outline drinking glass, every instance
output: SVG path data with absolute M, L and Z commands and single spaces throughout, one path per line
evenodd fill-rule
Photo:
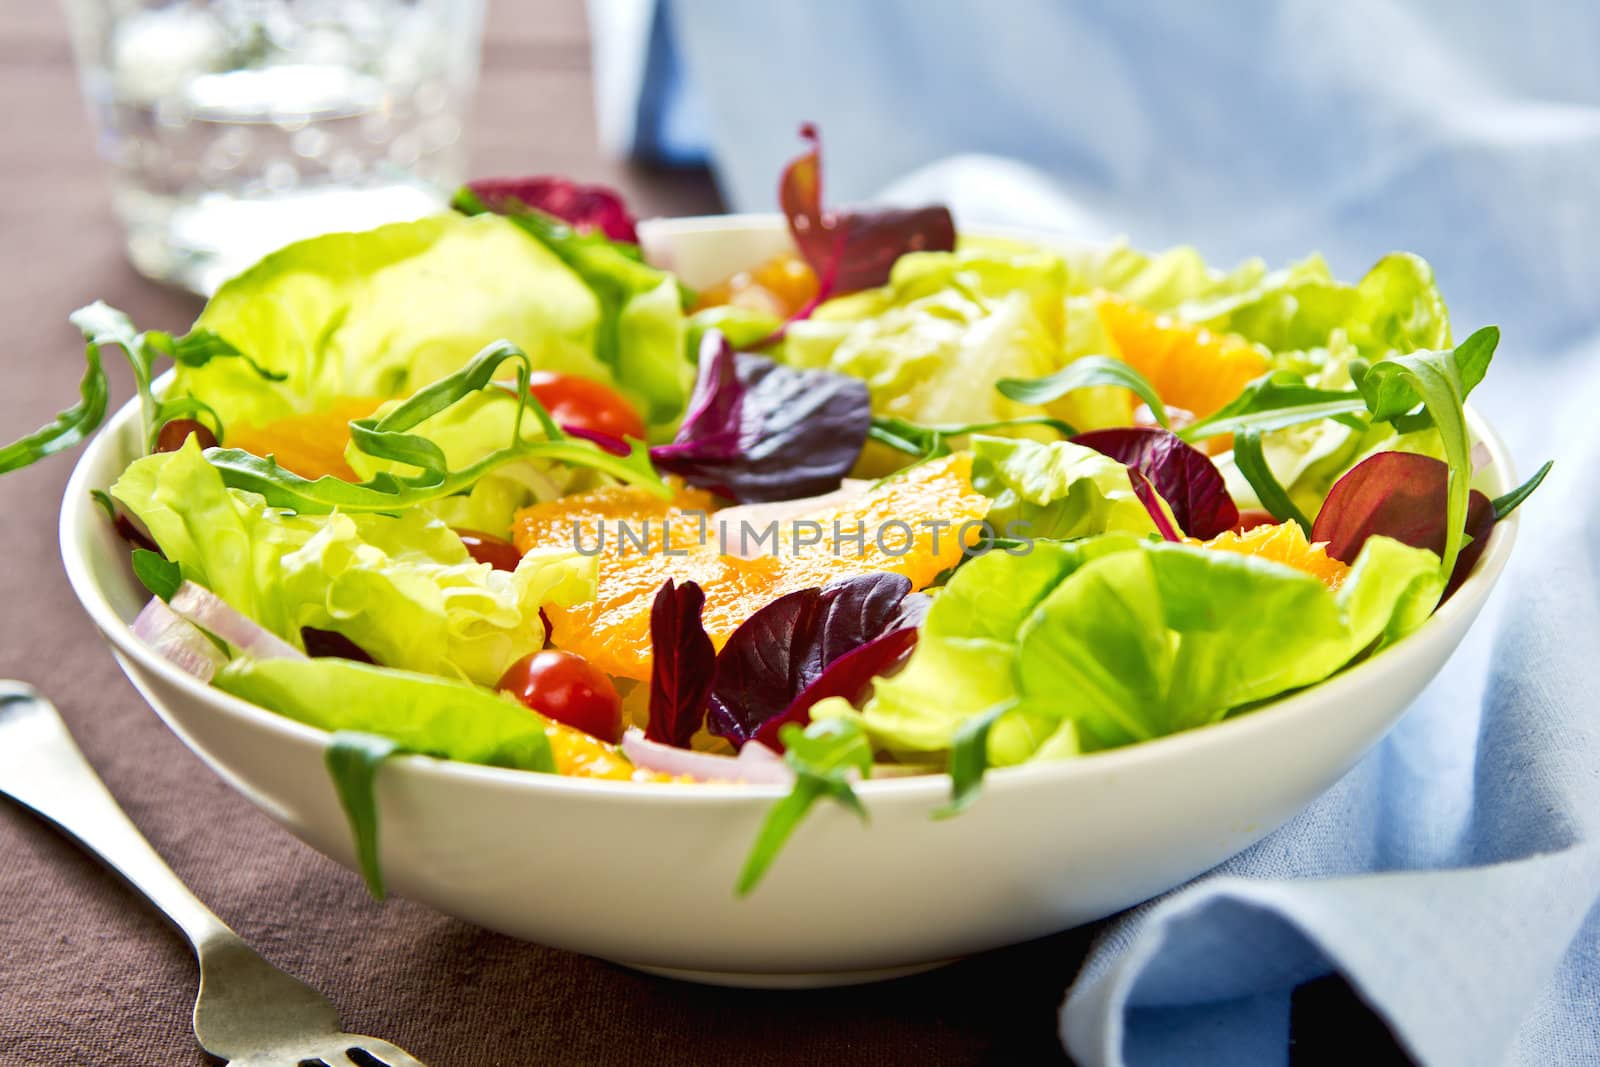
M 248 264 L 286 243 L 321 233 L 360 229 L 435 212 L 464 174 L 463 121 L 476 83 L 484 0 L 65 0 L 85 97 L 97 132 L 99 152 L 109 162 L 114 209 L 125 230 L 128 257 L 142 274 L 207 294 Z

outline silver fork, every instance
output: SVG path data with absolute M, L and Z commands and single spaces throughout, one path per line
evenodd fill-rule
M 200 964 L 200 988 L 192 1016 L 198 1042 L 208 1053 L 241 1067 L 425 1067 L 391 1042 L 340 1032 L 336 1008 L 319 993 L 265 961 L 191 893 L 127 817 L 78 749 L 55 708 L 24 683 L 0 680 L 0 791 L 56 825 L 129 881 L 182 931 L 194 948 Z

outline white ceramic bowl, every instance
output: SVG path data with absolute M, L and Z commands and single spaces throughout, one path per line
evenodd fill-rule
M 1323 684 L 1252 713 L 1195 731 L 1080 759 L 996 771 L 976 804 L 958 819 L 932 820 L 950 785 L 944 776 L 870 781 L 857 788 L 872 817 L 869 827 L 833 805 L 820 805 L 794 836 L 757 890 L 745 900 L 732 895 L 735 878 L 764 813 L 784 790 L 740 785 L 651 785 L 572 779 L 412 757 L 396 758 L 378 776 L 382 862 L 392 891 L 507 934 L 689 979 L 735 985 L 800 987 L 881 979 L 1095 920 L 1173 887 L 1257 841 L 1326 790 L 1391 728 L 1460 642 L 1505 565 L 1516 530 L 1515 519 L 1498 525 L 1475 572 L 1433 618 L 1403 642 Z M 184 742 L 229 783 L 303 841 L 349 867 L 354 863 L 349 831 L 322 763 L 328 735 L 207 687 L 148 650 L 127 627 L 147 596 L 129 571 L 127 551 L 92 502 L 88 490 L 109 485 L 136 452 L 138 411 L 130 403 L 85 451 L 67 489 L 59 528 L 69 582 L 134 684 Z M 714 280 L 786 245 L 775 217 L 661 221 L 644 228 L 645 247 L 695 285 Z M 1489 448 L 1495 493 L 1513 485 L 1510 459 L 1491 430 L 1474 415 L 1472 431 Z

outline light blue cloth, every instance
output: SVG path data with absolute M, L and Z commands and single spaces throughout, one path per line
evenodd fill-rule
M 1489 3 L 1073 4 L 1055 0 L 826 0 L 777 5 L 731 0 L 662 0 L 654 48 L 670 47 L 672 92 L 653 98 L 677 118 L 621 140 L 708 154 L 735 209 L 772 210 L 780 166 L 797 151 L 796 124 L 815 119 L 824 131 L 826 197 L 835 204 L 877 195 L 950 202 L 963 223 L 1041 224 L 1094 238 L 1123 232 L 1144 247 L 1192 242 L 1223 265 L 1254 254 L 1279 263 L 1318 249 L 1347 277 L 1394 247 L 1419 251 L 1434 264 L 1460 336 L 1488 321 L 1504 327 L 1501 353 L 1475 403 L 1502 428 L 1524 475 L 1553 455 L 1557 470 L 1523 511 L 1520 541 L 1500 589 L 1460 652 L 1391 736 L 1328 794 L 1268 839 L 1190 885 L 1107 923 L 1062 1009 L 1062 1034 L 1073 1057 L 1086 1065 L 1284 1064 L 1291 990 L 1302 981 L 1337 970 L 1423 1064 L 1600 1064 L 1600 504 L 1592 485 L 1600 458 L 1600 8 Z M 651 0 L 594 0 L 650 11 Z

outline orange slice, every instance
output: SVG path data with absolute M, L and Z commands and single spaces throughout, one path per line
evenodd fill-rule
M 1289 521 L 1255 526 L 1242 533 L 1227 531 L 1203 543 L 1206 548 L 1234 552 L 1274 561 L 1303 571 L 1319 579 L 1331 590 L 1339 589 L 1350 572 L 1350 566 L 1325 554 L 1325 542 L 1310 542 L 1297 522 Z
M 647 680 L 650 668 L 650 610 L 657 591 L 667 579 L 696 581 L 707 594 L 701 621 L 719 649 L 744 620 L 776 597 L 844 577 L 878 570 L 904 574 L 915 588 L 923 588 L 959 560 L 964 545 L 977 541 L 990 501 L 970 488 L 970 455 L 959 454 L 915 466 L 865 493 L 780 524 L 780 534 L 762 543 L 761 554 L 748 559 L 720 553 L 715 533 L 702 537 L 698 493 L 684 492 L 673 502 L 662 502 L 635 488 L 607 488 L 523 509 L 512 526 L 518 549 L 573 546 L 575 536 L 585 552 L 599 549 L 596 597 L 567 608 L 546 606 L 554 642 L 616 676 Z M 635 531 L 624 540 L 617 535 L 622 520 Z
M 1268 360 L 1254 345 L 1233 334 L 1216 334 L 1201 326 L 1147 310 L 1116 296 L 1101 293 L 1096 300 L 1099 318 L 1122 358 L 1149 380 L 1165 404 L 1186 410 L 1197 419 L 1207 417 L 1238 396 L 1246 384 L 1270 370 Z
M 815 274 L 804 260 L 792 252 L 782 252 L 751 270 L 739 272 L 700 292 L 694 311 L 727 304 L 767 313 L 781 319 L 786 319 L 800 310 L 817 295 L 819 283 Z
M 607 743 L 586 733 L 560 723 L 552 722 L 543 729 L 550 744 L 557 773 L 568 776 L 621 781 L 673 781 L 672 776 L 635 768 L 617 745 Z
M 275 458 L 280 466 L 303 477 L 313 479 L 327 475 L 353 482 L 361 480 L 345 461 L 345 451 L 350 439 L 348 421 L 371 415 L 383 401 L 375 398 L 349 398 L 336 401 L 323 411 L 286 417 L 261 427 L 242 425 L 227 427 L 223 444 L 231 448 L 238 448 L 258 456 Z

